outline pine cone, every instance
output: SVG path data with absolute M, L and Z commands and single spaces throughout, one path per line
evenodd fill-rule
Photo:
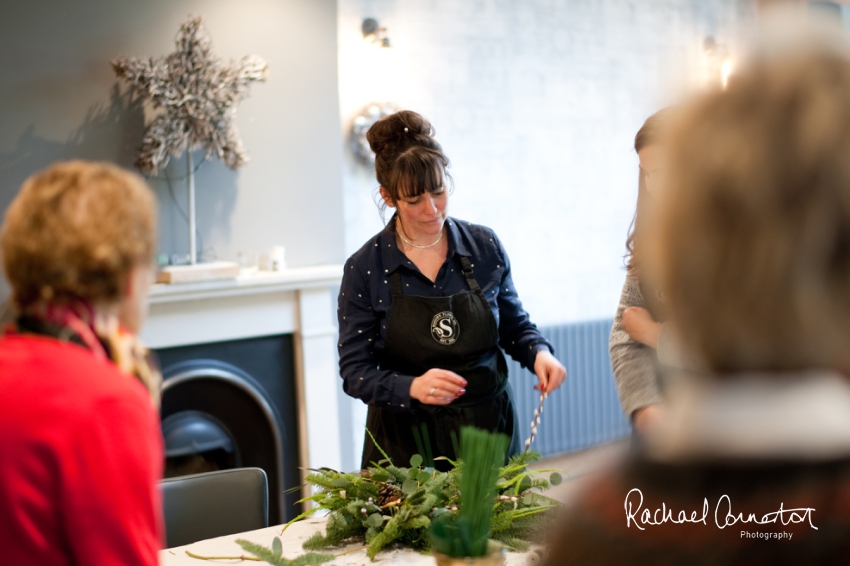
M 379 491 L 378 500 L 377 502 L 379 506 L 383 508 L 392 505 L 396 505 L 401 502 L 402 492 L 395 486 L 386 482 L 380 484 Z

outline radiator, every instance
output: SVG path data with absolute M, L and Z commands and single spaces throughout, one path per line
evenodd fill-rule
M 539 328 L 554 347 L 556 357 L 567 367 L 567 378 L 562 387 L 547 398 L 541 424 L 532 447 L 545 456 L 575 451 L 627 437 L 630 433 L 630 424 L 623 413 L 618 399 L 608 351 L 608 341 L 613 320 L 601 320 Z M 533 372 L 524 369 L 516 362 L 508 358 L 509 375 L 519 419 L 520 435 L 523 443 L 529 436 L 534 409 L 539 405 L 539 394 L 532 386 L 538 382 Z

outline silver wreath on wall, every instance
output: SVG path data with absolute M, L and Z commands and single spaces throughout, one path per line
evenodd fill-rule
M 365 106 L 353 119 L 350 134 L 350 143 L 351 149 L 358 161 L 367 166 L 373 166 L 375 162 L 375 154 L 371 149 L 366 138 L 366 133 L 375 122 L 379 119 L 397 112 L 398 108 L 391 104 L 392 103 L 372 103 Z

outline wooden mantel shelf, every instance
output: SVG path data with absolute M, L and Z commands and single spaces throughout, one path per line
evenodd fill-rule
M 152 284 L 149 295 L 149 301 L 151 305 L 167 303 L 238 296 L 283 291 L 290 291 L 319 288 L 337 285 L 342 279 L 343 265 L 321 265 L 309 267 L 293 268 L 280 271 L 260 271 L 239 276 L 235 279 L 173 284 Z

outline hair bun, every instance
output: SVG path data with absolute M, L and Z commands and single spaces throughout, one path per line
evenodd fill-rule
M 416 112 L 403 110 L 380 119 L 368 130 L 366 137 L 373 152 L 379 154 L 390 147 L 404 148 L 415 145 L 430 145 L 429 140 L 434 134 L 434 130 L 430 122 Z

